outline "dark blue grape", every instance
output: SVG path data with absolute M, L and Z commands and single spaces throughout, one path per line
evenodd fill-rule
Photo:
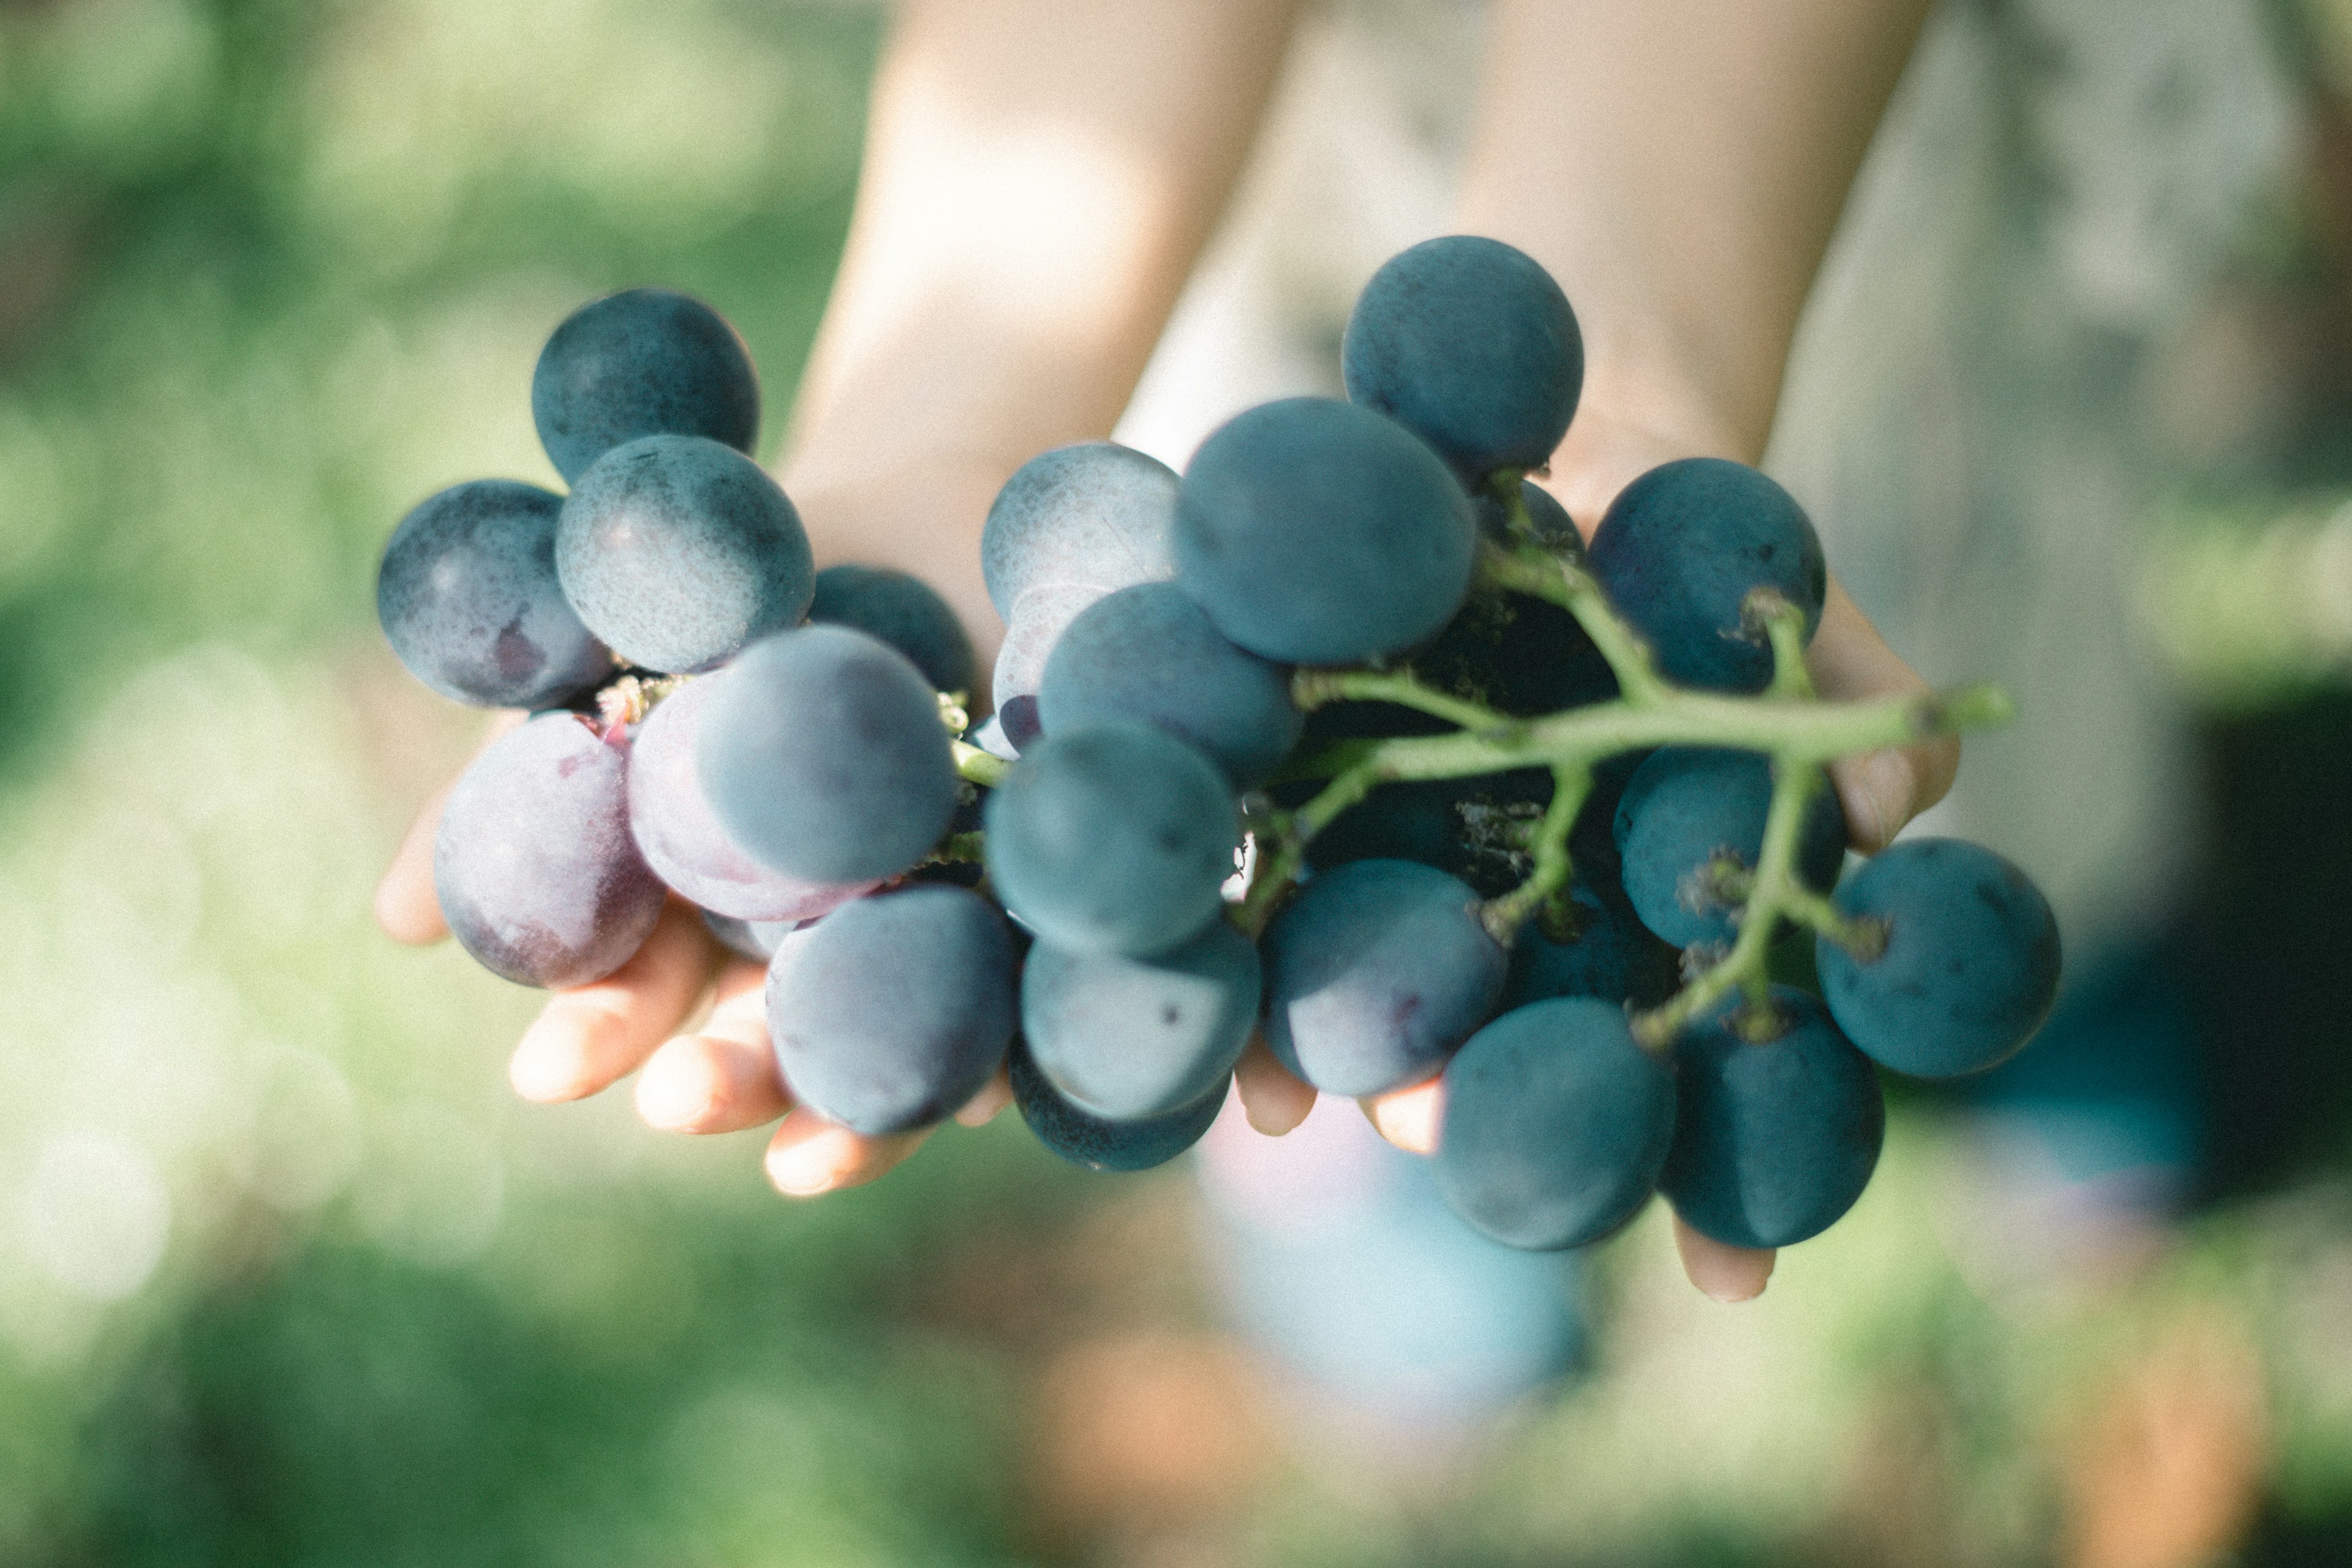
M 1133 1173 L 1164 1164 L 1196 1143 L 1216 1119 L 1231 1086 L 1231 1073 L 1224 1074 L 1195 1101 L 1161 1115 L 1140 1120 L 1113 1121 L 1091 1114 L 1058 1092 L 1018 1041 L 1011 1058 L 1010 1077 L 1015 1104 L 1033 1134 L 1051 1152 L 1067 1162 L 1096 1172 Z
M 558 326 L 542 351 L 532 375 L 531 407 L 541 440 L 559 472 L 572 483 L 608 449 L 651 434 L 704 437 L 748 454 L 757 436 L 760 407 L 757 380 L 747 350 L 726 321 L 702 302 L 670 289 L 631 289 L 583 306 Z
M 1343 376 L 1349 398 L 1394 419 L 1431 444 L 1474 489 L 1497 469 L 1546 467 L 1571 421 L 1582 384 L 1583 347 L 1577 321 L 1563 291 L 1538 262 L 1507 243 L 1476 236 L 1448 236 L 1417 244 L 1388 260 L 1366 285 L 1350 315 L 1342 342 Z
M 707 910 L 700 911 L 707 929 L 724 947 L 740 958 L 766 965 L 788 934 L 812 927 L 814 921 L 749 921 L 718 914 Z
M 386 547 L 377 579 L 378 616 L 392 647 L 411 673 L 443 695 L 473 705 L 535 709 L 562 706 L 586 694 L 616 673 L 612 655 L 591 635 L 563 595 L 555 568 L 554 542 L 562 498 L 532 486 L 504 480 L 478 480 L 454 486 L 429 498 L 405 515 Z
M 1230 640 L 1265 658 L 1286 663 L 1349 664 L 1394 653 L 1437 634 L 1459 608 L 1469 582 L 1476 538 L 1466 496 L 1432 450 L 1400 426 L 1369 410 L 1330 399 L 1294 397 L 1249 409 L 1213 432 L 1192 458 L 1179 494 L 1173 542 L 1179 584 Z
M 436 844 L 434 882 L 443 915 L 463 948 L 487 968 L 516 983 L 557 989 L 583 985 L 606 976 L 632 957 L 653 929 L 666 895 L 629 837 L 625 794 L 626 752 L 577 716 L 556 711 L 535 718 L 492 743 L 462 773 L 444 806 Z
M 1502 1006 L 1507 1010 L 1548 998 L 1580 996 L 1654 1007 L 1679 986 L 1679 964 L 1675 951 L 1651 933 L 1622 898 L 1594 885 L 1580 870 L 1568 891 L 1576 923 L 1572 936 L 1558 942 L 1544 930 L 1541 919 L 1531 921 L 1516 935 Z
M 747 921 L 792 922 L 816 918 L 872 889 L 874 879 L 824 883 L 798 878 L 764 864 L 738 847 L 722 827 L 701 789 L 697 762 L 698 735 L 715 680 L 702 678 L 687 683 L 661 700 L 634 735 L 628 767 L 629 818 L 632 834 L 647 864 L 664 883 L 707 911 Z
M 1453 1210 L 1478 1231 L 1508 1245 L 1533 1250 L 1584 1246 L 1610 1235 L 1635 1214 L 1654 1190 L 1671 1145 L 1675 1118 L 1675 1084 L 1668 1067 L 1635 1044 L 1622 1006 L 1594 998 L 1563 998 L 1539 1002 L 1508 1012 L 1471 1037 L 1445 1070 L 1444 1114 L 1436 1159 L 1439 1189 Z
M 844 625 L 866 632 L 895 647 L 913 662 L 937 691 L 972 694 L 977 672 L 974 651 L 960 619 L 940 595 L 917 576 L 893 570 L 847 564 L 830 567 L 817 574 L 808 617 L 814 623 Z
M 1219 919 L 1195 940 L 1150 959 L 1066 953 L 1043 942 L 1031 948 L 1022 977 L 1022 1027 L 1039 1068 L 1072 1103 L 1097 1117 L 1129 1121 L 1168 1114 L 1193 1102 L 1230 1071 L 1247 1042 L 1260 1005 L 1261 969 L 1255 945 L 1231 924 Z
M 827 1120 L 867 1136 L 882 1136 L 928 1126 L 950 1115 L 980 1091 L 1004 1057 L 1015 1028 L 1014 947 L 1000 911 L 981 896 L 964 889 L 928 884 L 910 886 L 847 904 L 780 946 L 768 971 L 766 1015 L 780 1068 L 793 1097 Z
M 1517 770 L 1508 773 L 1453 779 L 1410 781 L 1384 784 L 1333 819 L 1307 844 L 1307 861 L 1318 873 L 1349 863 L 1374 859 L 1409 859 L 1457 877 L 1481 897 L 1497 897 L 1517 887 L 1533 867 L 1525 846 L 1551 794 L 1552 776 L 1545 770 Z
M 797 879 L 824 884 L 871 880 L 897 875 L 917 863 L 940 841 L 955 810 L 960 788 L 949 736 L 940 719 L 936 694 L 905 656 L 861 632 L 840 626 L 807 626 L 757 644 L 715 677 L 696 744 L 696 765 L 705 797 L 728 837 L 758 859 Z
M 990 876 L 1004 906 L 1045 942 L 1071 952 L 1146 955 L 1166 952 L 1197 936 L 1222 910 L 1222 884 L 1233 875 L 1240 829 L 1231 788 L 1205 756 L 1161 731 L 1132 721 L 1077 727 L 1046 737 L 1029 749 L 985 804 L 986 851 Z
M 1826 568 L 1821 546 L 1808 516 L 1780 485 L 1757 470 L 1726 459 L 1689 458 L 1661 465 L 1633 481 L 1610 507 L 1591 543 L 1591 568 L 1616 608 L 1647 638 L 1663 675 L 1691 686 L 1733 691 L 1760 691 L 1771 679 L 1772 656 L 1767 636 L 1743 623 L 1743 605 L 1752 588 L 1770 587 L 1804 612 L 1807 638 L 1818 626 L 1826 591 Z
M 1535 542 L 1566 559 L 1580 562 L 1586 558 L 1585 542 L 1564 506 L 1548 491 L 1536 484 L 1521 482 L 1520 490 Z M 1520 538 L 1510 530 L 1508 507 L 1488 488 L 1482 487 L 1474 493 L 1474 514 L 1484 535 L 1498 543 L 1518 542 Z
M 753 641 L 798 625 L 814 597 L 814 571 L 810 545 L 791 501 L 758 465 L 731 447 L 698 437 L 656 435 L 614 448 L 581 477 L 561 510 L 555 560 L 564 593 L 586 626 L 631 663 L 672 674 L 711 669 Z
M 1884 1142 L 1885 1105 L 1874 1068 L 1842 1035 L 1818 1000 L 1792 987 L 1774 986 L 1770 997 L 1781 1031 L 1765 1042 L 1749 1042 L 1732 1030 L 1729 1014 L 1685 1028 L 1675 1050 L 1677 1110 L 1674 1141 L 1659 1185 L 1677 1214 L 1701 1234 L 1731 1247 L 1771 1249 L 1801 1242 L 1827 1228 L 1851 1207 L 1869 1181 Z
M 1833 902 L 1849 918 L 1884 923 L 1885 951 L 1864 962 L 1824 938 L 1815 947 L 1823 995 L 1839 1026 L 1856 1047 L 1885 1067 L 1913 1076 L 1940 1079 L 1984 1070 L 2011 1057 L 2033 1036 L 2053 1002 L 2061 969 L 2061 938 L 2048 902 L 2023 872 L 1990 850 L 1957 839 L 1920 838 L 1900 841 L 1866 863 L 1837 890 Z
M 1165 580 L 1173 574 L 1169 541 L 1179 483 L 1174 470 L 1147 455 L 1110 442 L 1099 441 L 1056 447 L 1029 460 L 1011 477 L 992 503 L 982 534 L 981 563 L 987 591 L 1001 616 L 1012 623 L 1019 598 L 1033 589 L 1049 587 L 1087 588 L 1098 595 L 1142 582 Z
M 1289 698 L 1287 669 L 1238 648 L 1220 635 L 1203 612 L 1172 584 L 1148 583 L 1119 590 L 1093 604 L 1071 621 L 1053 647 L 1038 687 L 1038 717 L 1044 732 L 1122 717 L 1151 724 L 1195 746 L 1222 767 L 1236 788 L 1251 788 L 1269 775 L 1297 743 L 1303 718 Z
M 1612 669 L 1570 612 L 1559 605 L 1516 594 L 1472 594 L 1439 637 L 1411 654 L 1411 670 L 1419 679 L 1441 691 L 1516 716 L 1538 717 L 1612 700 L 1620 693 Z
M 1738 932 L 1732 910 L 1715 892 L 1709 867 L 1724 858 L 1751 871 L 1760 852 L 1773 783 L 1771 763 L 1759 753 L 1717 748 L 1661 748 L 1633 773 L 1618 805 L 1614 820 L 1622 885 L 1635 910 L 1654 932 L 1679 948 L 1732 941 Z M 1819 891 L 1835 884 L 1848 839 L 1847 826 L 1834 791 L 1824 784 L 1814 791 L 1801 828 L 1795 865 L 1801 880 Z
M 1356 861 L 1314 876 L 1265 932 L 1265 1039 L 1283 1066 L 1320 1090 L 1352 1096 L 1375 1094 L 1425 1079 L 1494 1010 L 1505 982 L 1506 956 L 1480 921 L 1475 893 L 1463 882 L 1432 868 L 1404 860 Z

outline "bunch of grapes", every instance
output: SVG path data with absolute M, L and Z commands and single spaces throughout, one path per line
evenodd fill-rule
M 534 374 L 533 415 L 570 495 L 483 480 L 428 499 L 395 531 L 378 584 L 386 635 L 419 678 L 459 700 L 537 710 L 474 762 L 450 795 L 435 856 L 439 900 L 467 952 L 509 980 L 572 987 L 625 963 L 672 895 L 692 901 L 729 946 L 768 965 L 766 1015 L 782 1076 L 797 1101 L 861 1134 L 902 1133 L 945 1119 L 1004 1067 L 1026 1123 L 1056 1153 L 1099 1170 L 1139 1170 L 1173 1158 L 1214 1120 L 1253 1035 L 1317 1089 L 1366 1097 L 1444 1078 L 1437 1169 L 1446 1200 L 1479 1231 L 1525 1248 L 1574 1247 L 1609 1235 L 1660 1190 L 1688 1224 L 1723 1244 L 1772 1248 L 1812 1237 L 1851 1207 L 1874 1171 L 1885 1129 L 1878 1068 L 1937 1078 L 1990 1068 L 2026 1043 L 2055 993 L 2059 942 L 2048 905 L 2016 868 L 1969 843 L 1913 838 L 1840 880 L 1848 833 L 1823 764 L 1999 720 L 2006 700 L 1988 688 L 1849 704 L 1817 700 L 1802 661 L 1828 583 L 1811 521 L 1769 478 L 1727 460 L 1668 462 L 1623 490 L 1587 546 L 1557 502 L 1523 480 L 1560 445 L 1582 384 L 1582 340 L 1566 298 L 1540 266 L 1500 242 L 1456 236 L 1414 247 L 1383 266 L 1358 301 L 1342 346 L 1347 400 L 1294 397 L 1247 410 L 1211 435 L 1183 473 L 1107 441 L 1049 450 L 1018 470 L 993 502 L 981 544 L 986 588 L 1007 626 L 987 724 L 970 727 L 972 650 L 946 605 L 914 577 L 852 565 L 817 572 L 792 502 L 744 453 L 757 426 L 757 383 L 732 330 L 695 300 L 649 289 L 593 302 L 558 328 Z M 1794 926 L 1813 933 L 1821 994 L 1769 982 L 1769 952 Z

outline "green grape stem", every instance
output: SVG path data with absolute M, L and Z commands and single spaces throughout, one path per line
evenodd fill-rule
M 1012 771 L 1013 763 L 963 740 L 950 741 L 951 752 L 958 773 L 965 781 L 985 787 L 995 787 L 1003 783 Z
M 1590 795 L 1594 765 L 1612 755 L 1664 745 L 1717 746 L 1756 752 L 1770 758 L 1775 778 L 1760 853 L 1752 874 L 1726 866 L 1717 884 L 1741 903 L 1735 941 L 1664 1004 L 1633 1018 L 1634 1036 L 1650 1050 L 1665 1051 L 1680 1030 L 1737 992 L 1748 998 L 1738 1024 L 1751 1038 L 1771 1033 L 1764 960 L 1780 922 L 1790 920 L 1862 956 L 1883 948 L 1884 931 L 1870 921 L 1850 920 L 1798 879 L 1794 864 L 1807 805 L 1833 760 L 2005 722 L 2014 712 L 2008 694 L 1990 685 L 1861 701 L 1820 701 L 1802 658 L 1808 630 L 1801 609 L 1769 589 L 1759 589 L 1743 606 L 1743 627 L 1771 646 L 1774 675 L 1760 695 L 1738 696 L 1681 688 L 1659 674 L 1645 640 L 1617 612 L 1580 562 L 1536 543 L 1515 475 L 1496 477 L 1507 501 L 1509 544 L 1483 542 L 1472 586 L 1536 595 L 1570 610 L 1618 677 L 1618 700 L 1537 718 L 1516 718 L 1428 688 L 1405 672 L 1307 668 L 1293 675 L 1293 697 L 1303 710 L 1339 700 L 1382 701 L 1413 709 L 1458 726 L 1450 735 L 1336 742 L 1292 759 L 1276 781 L 1328 780 L 1307 804 L 1259 822 L 1257 870 L 1234 918 L 1249 932 L 1260 931 L 1298 876 L 1308 842 L 1336 817 L 1384 783 L 1473 776 L 1542 765 L 1555 773 L 1554 796 L 1530 843 L 1532 869 L 1519 887 L 1480 906 L 1479 916 L 1499 942 L 1509 943 L 1526 921 L 1564 892 L 1572 871 L 1567 843 L 1577 815 Z

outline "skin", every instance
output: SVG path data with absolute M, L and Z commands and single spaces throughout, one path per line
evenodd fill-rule
M 1122 410 L 1255 139 L 1295 16 L 1286 0 L 911 0 L 900 9 L 874 92 L 856 217 L 796 410 L 784 476 L 823 565 L 847 560 L 920 573 L 964 616 L 984 668 L 1003 633 L 979 578 L 978 541 L 990 500 L 1018 464 L 1047 447 L 1107 436 Z M 1507 239 L 1547 265 L 1576 304 L 1589 354 L 1583 404 L 1546 480 L 1589 535 L 1618 489 L 1656 462 L 1694 455 L 1759 459 L 1798 317 L 1867 142 L 1921 26 L 1926 0 L 1503 0 L 1496 5 L 1479 119 L 1454 228 Z M 780 1192 L 805 1196 L 872 1180 L 911 1152 L 923 1135 L 864 1139 L 791 1106 L 767 1047 L 757 966 L 727 960 L 684 906 L 674 905 L 637 958 L 599 984 L 554 996 L 516 1047 L 509 1078 L 524 1099 L 548 1103 L 592 1095 L 636 1071 L 636 1107 L 649 1126 L 705 1134 L 776 1123 L 765 1170 Z M 1958 749 L 1948 742 L 1850 760 L 1832 770 L 1859 848 L 1871 853 L 1949 787 Z M 1926 688 L 1833 582 L 1810 660 L 1823 696 L 1851 699 Z M 404 942 L 443 935 L 429 876 L 436 796 L 397 853 L 376 900 L 381 924 Z M 1316 1096 L 1256 1044 L 1242 1060 L 1236 1087 L 1254 1127 L 1278 1135 L 1303 1121 Z M 1723 1247 L 1685 1231 L 1677 1237 L 1693 1282 L 1720 1300 L 1760 1292 L 1773 1256 Z M 1443 1106 L 1433 1083 L 1382 1097 L 1367 1110 L 1392 1142 L 1428 1152 Z M 958 1118 L 983 1121 L 1008 1100 L 1001 1079 Z

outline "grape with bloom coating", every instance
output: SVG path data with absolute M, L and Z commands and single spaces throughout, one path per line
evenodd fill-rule
M 757 435 L 760 405 L 758 383 L 747 351 L 729 322 L 703 302 L 671 289 L 644 287 L 608 296 L 576 310 L 552 332 L 534 368 L 530 398 L 534 423 L 550 458 L 567 482 L 576 481 L 605 451 L 642 437 L 659 434 L 701 436 L 749 454 Z
M 1195 1101 L 1231 1069 L 1246 1044 L 1257 1014 L 1262 976 L 1256 946 L 1234 926 L 1219 919 L 1197 938 L 1168 952 L 1142 960 L 1112 954 L 1072 954 L 1040 942 L 1027 954 L 1022 980 L 1022 1029 L 1039 1067 L 1066 1098 L 1093 1116 L 1124 1121 L 1171 1113 Z
M 1612 819 L 1622 885 L 1634 908 L 1652 931 L 1678 948 L 1733 941 L 1735 903 L 1725 900 L 1714 879 L 1717 864 L 1726 862 L 1738 871 L 1754 871 L 1760 852 L 1774 783 L 1770 762 L 1759 753 L 1724 748 L 1671 747 L 1658 749 L 1633 773 Z M 1808 803 L 1797 846 L 1796 869 L 1801 881 L 1818 891 L 1835 885 L 1850 834 L 1834 791 L 1818 786 Z
M 1134 1173 L 1164 1164 L 1196 1143 L 1214 1121 L 1230 1090 L 1231 1074 L 1222 1075 L 1200 1099 L 1163 1114 L 1137 1120 L 1116 1121 L 1094 1115 L 1070 1100 L 1040 1071 L 1030 1054 L 1016 1041 L 1010 1065 L 1010 1080 L 1015 1104 L 1025 1124 L 1040 1142 L 1060 1158 L 1087 1169 L 1107 1173 Z
M 1148 455 L 1109 441 L 1092 441 L 1053 448 L 1030 459 L 1015 471 L 993 500 L 983 528 L 980 563 L 991 602 L 1009 625 L 1015 617 L 1015 605 L 1024 595 L 1038 588 L 1091 589 L 1094 595 L 1173 574 L 1169 539 L 1180 481 L 1172 469 Z
M 946 601 L 924 581 L 906 572 L 845 563 L 818 572 L 808 616 L 812 623 L 845 625 L 867 633 L 894 647 L 914 663 L 935 689 L 945 693 L 971 693 L 977 672 L 974 650 L 959 617 Z

